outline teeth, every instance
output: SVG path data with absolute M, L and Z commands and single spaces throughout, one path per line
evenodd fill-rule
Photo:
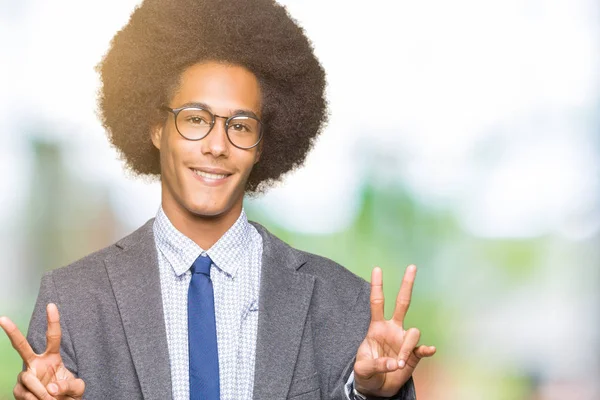
M 219 179 L 223 179 L 228 176 L 227 175 L 219 174 L 214 174 L 201 171 L 197 170 L 193 170 L 194 173 L 205 178 L 210 179 L 216 180 Z

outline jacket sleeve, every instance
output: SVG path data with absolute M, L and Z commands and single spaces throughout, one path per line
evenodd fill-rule
M 42 354 L 46 348 L 47 319 L 46 308 L 47 304 L 52 303 L 56 304 L 60 315 L 61 337 L 61 343 L 60 352 L 65 367 L 77 376 L 77 366 L 75 354 L 73 346 L 67 325 L 69 315 L 60 314 L 61 304 L 60 295 L 57 291 L 54 283 L 52 271 L 44 273 L 41 280 L 40 289 L 28 329 L 27 339 L 35 353 Z

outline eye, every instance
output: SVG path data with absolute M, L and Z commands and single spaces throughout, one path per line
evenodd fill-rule
M 190 115 L 185 118 L 186 123 L 194 125 L 210 125 L 210 123 L 206 118 L 206 117 L 198 115 Z
M 209 128 L 212 124 L 212 115 L 207 111 L 202 109 L 190 108 L 185 108 L 179 113 L 177 121 L 180 127 L 186 126 L 190 128 L 200 129 L 205 129 Z
M 230 124 L 229 129 L 233 130 L 237 132 L 249 132 L 251 131 L 250 127 L 246 124 L 237 121 L 232 124 Z

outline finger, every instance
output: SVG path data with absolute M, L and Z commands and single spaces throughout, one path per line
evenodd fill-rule
M 20 379 L 20 383 L 24 386 L 26 390 L 32 393 L 37 399 L 42 400 L 57 400 L 50 395 L 40 380 L 36 377 L 34 373 L 30 371 L 25 371 L 19 375 Z
M 59 353 L 60 349 L 61 335 L 60 318 L 58 309 L 56 305 L 52 303 L 48 304 L 46 309 L 47 313 L 47 318 L 48 326 L 46 336 L 47 340 L 46 353 Z
M 24 389 L 25 390 L 22 396 L 20 397 L 15 397 L 16 399 L 21 400 L 39 400 L 34 394 Z
M 425 357 L 429 357 L 433 356 L 436 352 L 436 348 L 433 346 L 427 346 L 421 345 L 414 349 L 412 353 L 407 362 L 407 365 L 414 369 L 418 364 L 421 359 Z
M 17 378 L 17 383 L 13 389 L 13 397 L 16 399 L 22 399 L 26 398 L 26 394 L 29 393 L 20 381 L 21 375 L 20 373 Z
M 34 359 L 36 355 L 26 339 L 16 326 L 9 318 L 5 317 L 0 317 L 0 325 L 10 339 L 12 346 L 18 353 L 24 362 L 28 365 Z
M 374 375 L 380 373 L 385 373 L 394 371 L 398 369 L 398 365 L 397 361 L 393 358 L 389 357 L 380 357 L 375 359 L 367 359 L 356 362 L 354 368 L 355 377 L 356 376 L 362 379 L 369 379 Z
M 382 277 L 382 272 L 379 267 L 375 267 L 372 272 L 371 277 L 371 291 L 370 295 L 371 313 L 371 322 L 384 320 L 384 299 Z
M 79 397 L 83 396 L 85 389 L 85 382 L 81 379 L 72 379 L 68 380 L 59 381 L 52 383 L 47 386 L 48 392 L 56 396 L 66 396 Z
M 419 341 L 420 337 L 420 331 L 415 328 L 410 328 L 406 333 L 400 350 L 398 362 L 399 368 L 404 368 L 410 356 L 417 345 Z
M 20 383 L 19 383 L 14 387 L 13 392 L 13 397 L 17 400 L 37 400 L 35 396 L 30 392 Z
M 433 356 L 436 352 L 437 349 L 433 346 L 426 346 L 422 345 L 414 349 L 415 356 L 419 358 L 420 359 L 425 357 L 429 357 Z
M 416 275 L 416 265 L 409 265 L 406 269 L 401 287 L 396 300 L 396 304 L 393 316 L 393 319 L 398 323 L 402 324 L 407 312 L 410 305 L 412 293 L 413 286 Z

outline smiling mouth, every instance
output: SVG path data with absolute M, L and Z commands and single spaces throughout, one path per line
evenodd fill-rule
M 210 173 L 208 172 L 195 169 L 192 169 L 192 172 L 201 177 L 212 180 L 219 180 L 224 179 L 231 175 L 232 174 L 224 174 Z

